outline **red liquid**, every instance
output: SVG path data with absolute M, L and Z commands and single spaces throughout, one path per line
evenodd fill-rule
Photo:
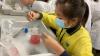
M 40 37 L 42 36 L 38 35 L 32 35 L 30 41 L 31 44 L 39 44 L 40 42 Z

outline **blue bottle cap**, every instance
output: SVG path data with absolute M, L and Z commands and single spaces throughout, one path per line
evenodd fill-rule
M 23 31 L 24 33 L 28 33 L 28 28 L 24 28 Z

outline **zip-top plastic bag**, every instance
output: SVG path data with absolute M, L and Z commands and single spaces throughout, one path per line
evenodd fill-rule
M 1 22 L 1 32 L 0 45 L 0 56 L 29 56 L 27 52 L 26 51 L 25 46 L 21 43 L 19 42 L 15 39 L 13 37 L 18 31 L 19 30 L 22 28 L 20 27 L 25 25 L 24 24 L 20 25 L 18 25 L 19 21 L 18 23 L 12 19 L 2 19 Z M 16 27 L 15 28 L 15 26 L 16 26 Z M 19 27 L 18 28 L 18 26 L 19 26 Z
M 24 56 L 27 55 L 25 56 L 29 55 L 44 54 L 48 53 L 48 51 L 43 42 L 43 41 L 42 37 L 43 39 L 42 34 L 44 32 L 50 34 L 50 33 L 43 23 L 43 22 L 39 20 L 31 22 L 24 22 L 26 21 L 22 22 L 23 21 L 18 22 L 13 20 L 3 20 L 2 24 L 1 22 L 2 27 L 1 25 L 2 32 L 1 41 L 8 39 L 9 39 L 9 37 L 10 37 L 14 40 L 12 40 L 14 48 L 15 46 L 16 48 L 16 49 L 18 52 L 20 56 Z M 6 36 L 10 36 L 8 37 L 6 37 Z M 10 45 L 12 45 L 11 43 Z

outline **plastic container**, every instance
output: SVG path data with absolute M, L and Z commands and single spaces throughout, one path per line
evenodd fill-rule
M 7 36 L 13 37 L 14 40 L 13 41 L 14 46 L 16 47 L 20 55 L 21 56 L 25 56 L 24 54 L 26 54 L 26 56 L 28 55 L 31 55 L 44 54 L 48 53 L 48 50 L 45 46 L 43 42 L 42 36 L 41 38 L 43 32 L 50 34 L 48 33 L 50 33 L 43 23 L 39 20 L 40 21 L 29 22 L 29 23 L 26 21 L 27 22 L 23 21 L 15 21 L 8 19 L 10 20 L 6 20 L 6 19 L 2 21 L 1 24 L 1 33 L 2 31 L 1 35 L 1 39 L 0 40 L 6 40 L 11 38 L 5 36 Z
M 45 46 L 44 44 L 41 36 L 42 34 L 40 30 L 40 22 L 42 21 L 38 21 L 34 22 L 30 22 L 26 24 L 25 23 L 25 27 L 24 25 L 21 30 L 14 35 L 14 38 L 20 42 L 24 44 L 22 45 L 24 45 L 26 50 L 28 51 L 26 52 L 30 55 L 33 55 L 45 53 L 48 53 L 48 51 Z
M 39 35 L 31 35 L 30 43 L 35 45 L 40 44 L 40 40 L 41 36 Z

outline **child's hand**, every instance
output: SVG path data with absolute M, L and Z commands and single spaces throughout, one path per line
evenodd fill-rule
M 46 33 L 43 33 L 43 37 L 46 38 L 51 38 L 51 36 Z
M 51 40 L 54 40 L 51 36 L 46 33 L 43 33 L 42 39 L 43 37 L 44 42 L 48 47 L 50 43 L 51 45 L 53 41 Z
M 50 41 L 53 40 L 53 36 L 52 38 L 49 34 L 46 33 L 43 33 L 43 37 L 44 41 L 48 42 L 52 42 Z
M 37 20 L 38 16 L 39 18 L 39 13 L 33 12 L 35 11 L 32 11 L 28 12 L 27 16 L 29 21 Z
M 54 52 L 55 51 L 57 55 L 61 55 L 62 53 L 63 51 L 64 53 L 64 48 L 58 43 L 60 42 L 58 42 L 49 35 L 46 33 L 44 33 L 44 37 L 46 37 L 44 39 L 45 45 L 52 48 L 53 50 L 54 48 Z

